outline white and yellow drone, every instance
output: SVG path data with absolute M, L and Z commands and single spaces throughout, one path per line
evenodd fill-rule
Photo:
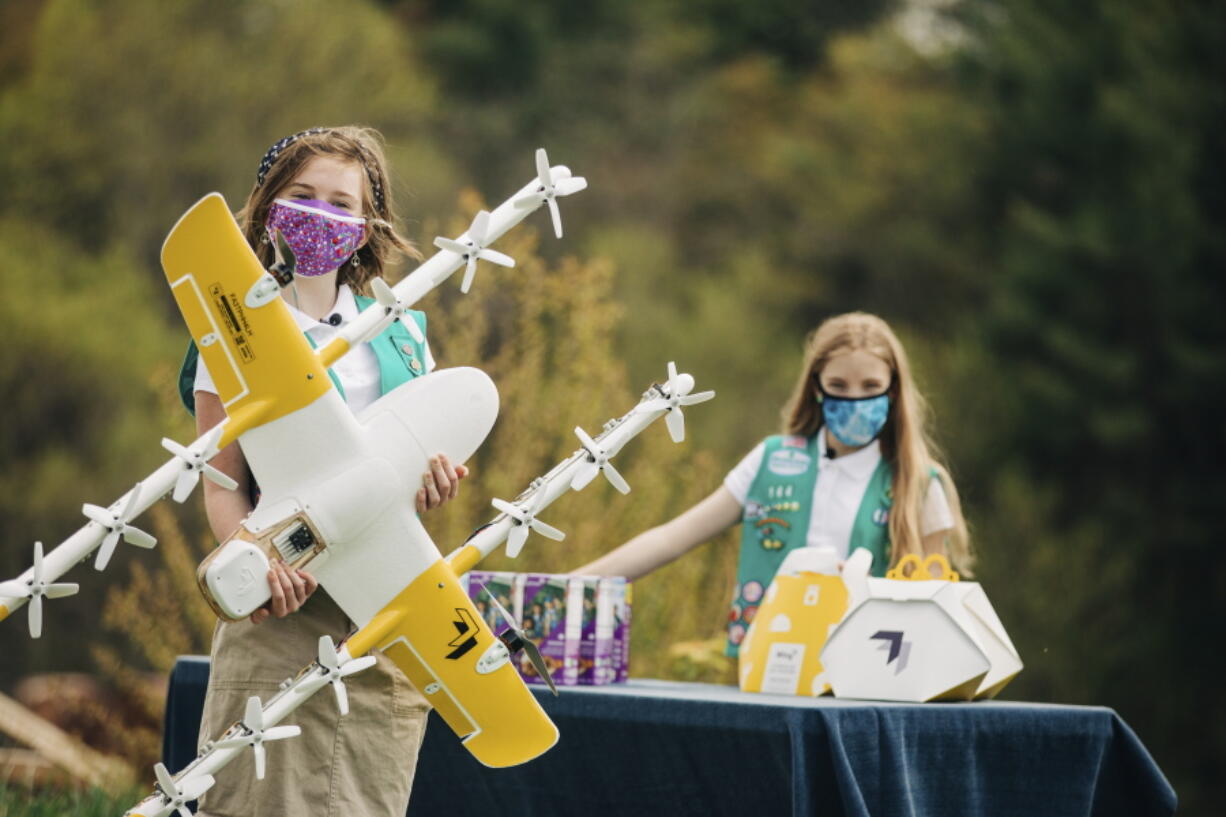
M 342 714 L 348 709 L 342 678 L 374 664 L 369 651 L 379 649 L 396 663 L 479 761 L 495 768 L 526 762 L 554 746 L 559 733 L 512 665 L 511 652 L 525 647 L 513 621 L 503 634 L 490 632 L 458 579 L 503 542 L 514 558 L 532 530 L 559 541 L 564 535 L 539 519 L 540 512 L 565 492 L 582 489 L 601 473 L 623 494 L 630 490 L 610 461 L 628 441 L 662 415 L 675 442 L 684 439 L 683 407 L 712 398 L 714 392 L 692 393 L 694 379 L 669 363 L 667 383 L 653 385 L 629 413 L 608 422 L 595 439 L 576 427 L 582 447 L 532 483 L 515 501 L 492 500 L 500 515 L 445 558 L 431 540 L 409 502 L 431 455 L 441 453 L 457 463 L 467 460 L 484 441 L 498 413 L 498 393 L 490 378 L 475 368 L 453 368 L 417 378 L 389 392 L 355 417 L 333 385 L 326 370 L 356 345 L 375 337 L 417 301 L 463 266 L 466 293 L 479 260 L 511 261 L 487 247 L 543 204 L 549 206 L 558 238 L 562 228 L 556 199 L 585 189 L 586 181 L 563 166 L 550 167 L 544 149 L 536 152 L 537 177 L 491 212 L 481 211 L 468 231 L 456 239 L 439 238 L 438 252 L 393 288 L 375 278 L 376 305 L 364 311 L 323 348 L 312 349 L 281 299 L 278 279 L 260 266 L 219 193 L 201 199 L 177 222 L 162 248 L 162 262 L 169 284 L 226 409 L 227 419 L 188 446 L 162 440 L 172 458 L 106 508 L 86 504 L 82 511 L 90 521 L 48 554 L 36 542 L 32 567 L 14 580 L 0 583 L 0 620 L 28 603 L 30 634 L 41 635 L 43 599 L 75 594 L 78 586 L 57 579 L 96 551 L 95 568 L 103 570 L 121 541 L 152 548 L 156 540 L 130 523 L 150 505 L 168 495 L 183 503 L 202 477 L 233 489 L 233 482 L 207 462 L 225 446 L 239 439 L 262 496 L 242 526 L 202 563 L 198 576 L 206 598 L 220 616 L 242 619 L 270 599 L 265 577 L 271 559 L 309 569 L 358 629 L 338 647 L 323 635 L 316 658 L 267 702 L 252 697 L 241 720 L 204 748 L 196 759 L 174 777 L 158 764 L 156 790 L 128 814 L 155 817 L 180 812 L 214 783 L 213 773 L 251 746 L 261 773 L 264 741 L 294 736 L 297 726 L 275 726 L 321 688 L 333 686 Z

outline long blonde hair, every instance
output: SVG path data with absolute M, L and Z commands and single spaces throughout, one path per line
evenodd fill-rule
M 396 218 L 381 135 L 374 129 L 356 126 L 311 129 L 282 141 L 288 143 L 278 151 L 270 150 L 272 161 L 265 167 L 237 217 L 245 236 L 265 267 L 273 265 L 274 250 L 264 239 L 267 216 L 277 193 L 292 181 L 306 163 L 316 156 L 325 155 L 356 162 L 363 167 L 362 210 L 367 219 L 367 241 L 357 252 L 359 267 L 346 262 L 340 266 L 337 284 L 348 284 L 355 293 L 369 294 L 368 285 L 371 279 L 380 276 L 399 252 L 415 260 L 422 260 L 422 255 L 410 241 L 398 233 L 394 226 Z
M 974 559 L 956 488 L 927 431 L 928 406 L 915 384 L 904 348 L 886 322 L 880 318 L 860 311 L 836 316 L 824 321 L 806 340 L 804 365 L 794 390 L 782 412 L 784 433 L 809 437 L 817 433 L 823 425 L 823 414 L 813 385 L 830 359 L 841 353 L 863 349 L 888 364 L 891 374 L 889 417 L 879 437 L 882 455 L 893 469 L 893 503 L 889 517 L 890 565 L 896 564 L 901 557 L 911 552 L 922 556 L 921 509 L 933 470 L 941 481 L 955 523 L 945 543 L 953 565 L 962 574 L 971 575 Z

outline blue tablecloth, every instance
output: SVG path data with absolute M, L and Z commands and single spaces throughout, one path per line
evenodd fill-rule
M 615 687 L 563 688 L 558 699 L 538 690 L 538 697 L 562 732 L 558 745 L 540 759 L 513 769 L 490 770 L 473 760 L 441 720 L 431 715 L 408 814 L 414 817 L 519 815 L 573 817 L 670 815 L 846 815 L 850 817 L 909 817 L 923 815 L 988 815 L 992 817 L 1086 815 L 1173 815 L 1176 795 L 1132 730 L 1111 709 L 1004 702 L 914 705 L 747 694 L 728 687 L 656 681 L 634 681 Z M 163 758 L 173 771 L 193 758 L 208 666 L 207 659 L 182 658 L 171 675 Z

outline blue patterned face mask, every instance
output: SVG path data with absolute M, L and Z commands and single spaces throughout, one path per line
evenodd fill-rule
M 832 396 L 823 392 L 822 412 L 825 424 L 837 440 L 850 447 L 860 447 L 868 444 L 878 436 L 887 421 L 889 413 L 889 393 L 863 398 L 848 398 Z

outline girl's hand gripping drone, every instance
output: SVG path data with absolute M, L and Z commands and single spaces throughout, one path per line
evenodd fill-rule
M 454 462 L 466 461 L 485 439 L 498 412 L 498 393 L 487 375 L 471 367 L 443 370 L 404 383 L 354 417 L 332 384 L 326 370 L 353 347 L 378 335 L 428 292 L 462 267 L 467 291 L 479 260 L 511 261 L 487 247 L 542 204 L 549 206 L 557 236 L 562 235 L 557 199 L 587 187 L 564 166 L 550 167 L 543 149 L 536 151 L 537 177 L 454 240 L 439 238 L 439 251 L 393 288 L 375 280 L 376 305 L 365 310 L 324 347 L 312 350 L 280 298 L 278 277 L 260 267 L 220 194 L 207 195 L 179 220 L 163 245 L 162 260 L 169 284 L 219 393 L 228 418 L 186 447 L 164 439 L 172 458 L 108 507 L 84 506 L 89 522 L 45 556 L 37 543 L 33 568 L 0 586 L 0 620 L 29 603 L 31 635 L 41 634 L 42 600 L 74 593 L 77 587 L 56 580 L 97 549 L 96 569 L 103 569 L 120 540 L 148 548 L 156 542 L 130 522 L 167 494 L 182 503 L 203 476 L 228 488 L 234 485 L 207 462 L 229 443 L 239 439 L 262 494 L 243 526 L 202 563 L 198 578 L 207 600 L 224 618 L 242 618 L 269 600 L 265 576 L 271 559 L 309 569 L 358 628 L 340 647 L 321 637 L 318 656 L 266 703 L 252 697 L 243 718 L 174 777 L 159 765 L 157 790 L 129 814 L 170 815 L 213 785 L 213 773 L 251 746 L 261 772 L 264 742 L 296 734 L 276 725 L 318 690 L 332 686 L 341 712 L 348 710 L 343 678 L 370 665 L 372 648 L 383 651 L 404 671 L 478 760 L 492 767 L 522 764 L 554 745 L 558 731 L 521 680 L 509 657 L 521 646 L 515 632 L 491 633 L 460 584 L 460 577 L 506 540 L 509 555 L 517 556 L 531 530 L 560 540 L 563 534 L 540 520 L 539 514 L 563 493 L 583 488 L 601 473 L 622 493 L 630 489 L 610 461 L 629 440 L 662 415 L 674 440 L 684 439 L 682 408 L 711 398 L 714 392 L 692 393 L 693 379 L 669 364 L 667 383 L 652 386 L 630 412 L 609 422 L 595 439 L 576 429 L 582 447 L 535 481 L 514 502 L 493 501 L 500 514 L 445 559 L 428 536 L 410 502 L 430 455 L 441 452 Z

